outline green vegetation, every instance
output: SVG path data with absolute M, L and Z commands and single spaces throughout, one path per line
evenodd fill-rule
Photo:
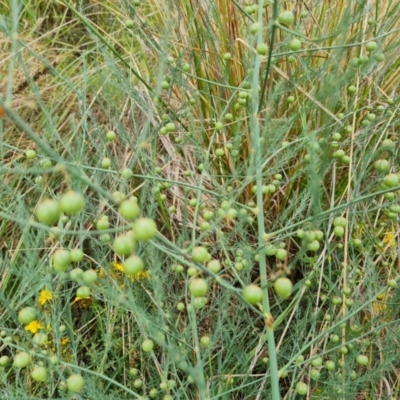
M 400 231 L 399 104 L 400 62 L 400 3 L 392 0 L 295 2 L 253 1 L 84 1 L 2 0 L 0 8 L 0 397 L 10 399 L 257 399 L 400 399 L 399 322 Z

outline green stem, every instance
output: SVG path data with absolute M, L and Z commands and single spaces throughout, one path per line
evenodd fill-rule
M 273 48 L 275 39 L 277 26 L 275 21 L 277 21 L 278 13 L 278 1 L 276 0 L 273 5 L 273 13 L 272 17 L 273 21 L 271 32 L 270 48 L 269 50 L 267 62 L 267 66 L 265 72 L 265 76 L 262 89 L 261 92 L 261 98 L 259 102 L 258 111 L 260 112 L 263 102 L 265 95 L 266 88 L 271 68 Z M 262 23 L 262 19 L 258 22 Z
M 258 116 L 259 106 L 262 102 L 262 97 L 259 104 L 258 88 L 260 77 L 260 70 L 261 60 L 260 55 L 256 55 L 252 79 L 252 108 L 250 118 L 251 137 L 253 154 L 250 166 L 255 169 L 257 194 L 256 192 L 258 214 L 257 212 L 258 232 L 258 239 L 259 247 L 262 248 L 265 223 L 263 209 L 262 176 L 262 158 L 260 142 L 260 129 Z M 259 254 L 259 263 L 261 286 L 263 290 L 263 298 L 262 302 L 264 313 L 267 323 L 266 323 L 268 347 L 270 367 L 271 378 L 272 400 L 280 400 L 280 394 L 278 370 L 276 350 L 274 334 L 272 323 L 269 323 L 270 309 L 268 294 L 268 284 L 265 252 L 260 249 Z M 259 0 L 258 5 L 258 23 L 262 24 L 263 1 Z M 257 44 L 262 43 L 262 30 L 257 35 Z M 275 0 L 275 9 L 277 6 Z
M 193 304 L 194 297 L 192 296 L 190 307 L 190 319 L 193 335 L 195 346 L 194 350 L 196 355 L 196 363 L 195 370 L 198 375 L 198 379 L 196 379 L 196 383 L 198 387 L 200 398 L 202 400 L 206 399 L 206 386 L 203 367 L 203 364 L 200 351 L 200 344 L 198 336 L 197 324 L 196 319 L 196 312 L 195 308 Z

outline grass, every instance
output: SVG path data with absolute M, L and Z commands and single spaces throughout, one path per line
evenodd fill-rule
M 398 2 L 387 0 L 315 2 L 189 2 L 68 2 L 12 2 L 0 1 L 0 174 L 0 288 L 0 392 L 5 399 L 83 398 L 242 399 L 396 399 L 400 397 L 400 365 L 395 350 L 399 343 L 398 282 L 400 269 L 399 208 L 399 72 L 400 16 Z M 114 240 L 132 229 L 134 237 L 141 234 L 119 208 L 123 198 L 136 197 L 141 215 L 156 222 L 158 233 L 152 240 L 137 241 L 134 253 L 144 261 L 145 271 L 129 276 L 124 271 L 125 258 L 113 247 Z M 59 199 L 70 189 L 83 194 L 86 205 L 77 215 L 62 215 L 55 227 L 44 224 L 34 215 L 45 198 Z M 54 270 L 53 254 L 60 249 L 82 249 L 84 256 L 61 273 Z M 284 300 L 275 294 L 274 282 L 284 276 L 294 284 L 290 298 Z M 193 262 L 195 247 L 207 248 L 208 256 L 222 264 L 220 272 L 207 266 L 207 261 Z M 243 288 L 252 283 L 262 289 L 262 299 L 252 306 L 243 296 Z M 196 298 L 189 288 L 193 276 L 207 281 L 207 295 Z M 295 10 L 295 23 L 286 26 L 276 22 L 282 10 Z M 29 352 L 33 363 L 20 369 L 14 362 L 17 353 Z M 37 313 L 32 322 L 21 323 L 20 310 L 33 306 Z M 84 377 L 84 388 L 74 393 L 69 378 L 76 373 Z M 96 282 L 81 278 L 77 269 L 96 271 Z M 39 367 L 44 367 L 48 378 L 43 383 L 34 379 Z M 293 37 L 302 40 L 301 50 L 291 51 L 289 46 Z M 255 49 L 264 42 L 270 51 L 260 56 Z M 107 215 L 109 226 L 99 230 L 98 220 Z M 142 349 L 146 339 L 154 342 L 153 350 Z M 25 151 L 34 149 L 37 155 L 30 160 Z M 371 52 L 367 50 L 373 40 L 378 47 Z M 106 138 L 109 131 L 115 132 L 116 140 Z

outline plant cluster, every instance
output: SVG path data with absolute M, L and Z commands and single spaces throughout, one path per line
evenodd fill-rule
M 395 350 L 399 344 L 400 206 L 399 132 L 400 120 L 398 101 L 400 61 L 398 54 L 400 5 L 390 0 L 314 2 L 312 6 L 305 3 L 258 0 L 206 2 L 108 1 L 98 3 L 65 1 L 1 4 L 0 42 L 4 42 L 0 74 L 7 83 L 0 86 L 0 277 L 0 393 L 3 398 L 61 398 L 258 399 L 393 399 L 400 398 L 400 364 Z

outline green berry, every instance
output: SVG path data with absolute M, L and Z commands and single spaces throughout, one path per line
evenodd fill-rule
M 276 295 L 282 299 L 287 299 L 291 296 L 292 292 L 293 286 L 292 282 L 287 278 L 282 277 L 277 279 L 274 284 L 274 288 Z
M 66 380 L 67 388 L 72 392 L 77 392 L 81 391 L 84 385 L 84 381 L 83 377 L 79 374 L 73 374 Z
M 253 305 L 257 304 L 262 301 L 263 292 L 261 288 L 259 286 L 255 285 L 249 285 L 244 288 L 243 292 L 243 296 L 245 300 L 249 303 Z
M 125 21 L 125 27 L 129 29 L 130 29 L 134 28 L 134 24 L 133 20 L 129 19 Z
M 294 14 L 290 11 L 284 11 L 280 13 L 278 17 L 278 22 L 282 24 L 283 25 L 291 25 L 293 24 L 295 19 Z
M 85 204 L 85 200 L 82 194 L 71 190 L 67 192 L 60 198 L 59 206 L 61 211 L 65 212 L 66 214 L 75 215 L 79 214 L 82 210 Z
M 368 52 L 372 52 L 372 51 L 376 50 L 377 46 L 377 43 L 375 41 L 371 41 L 366 43 L 365 47 Z
M 256 50 L 259 55 L 261 55 L 265 56 L 268 52 L 268 46 L 264 43 L 260 43 L 256 45 Z
M 146 241 L 154 239 L 157 233 L 157 226 L 154 220 L 149 218 L 140 218 L 132 225 L 132 229 L 134 234 L 134 238 L 137 240 L 142 241 Z
M 195 278 L 194 280 L 193 278 L 189 285 L 189 289 L 193 296 L 198 297 L 204 297 L 206 294 L 208 290 L 208 286 L 207 282 L 203 279 L 199 278 Z
M 301 50 L 302 44 L 300 40 L 295 38 L 290 41 L 289 46 L 290 50 L 295 51 Z

